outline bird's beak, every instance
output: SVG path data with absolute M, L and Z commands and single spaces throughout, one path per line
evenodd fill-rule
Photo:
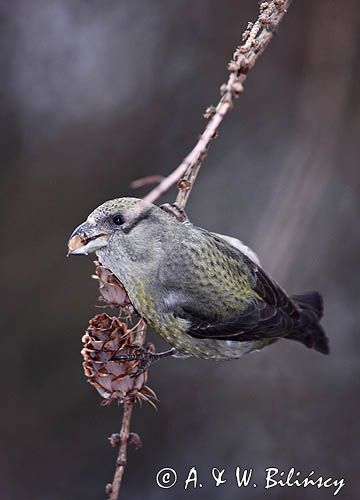
M 68 255 L 80 255 L 78 254 L 87 255 L 107 245 L 110 235 L 104 231 L 100 231 L 95 224 L 87 221 L 82 224 L 76 228 L 70 237 L 68 243 Z

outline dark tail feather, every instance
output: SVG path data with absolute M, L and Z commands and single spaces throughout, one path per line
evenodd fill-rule
M 312 313 L 316 315 L 317 319 L 321 319 L 323 315 L 323 299 L 320 293 L 316 291 L 310 291 L 308 292 L 304 292 L 296 294 L 291 297 L 297 304 L 302 310 L 307 310 Z
M 309 292 L 304 292 L 291 297 L 300 308 L 301 314 L 299 326 L 296 331 L 288 336 L 287 338 L 301 342 L 308 347 L 316 350 L 324 354 L 329 354 L 330 351 L 328 339 L 324 331 L 319 322 L 323 314 L 323 302 L 322 297 L 317 291 L 313 291 Z
M 315 349 L 315 350 L 324 354 L 330 354 L 329 342 L 327 337 L 325 333 L 320 324 L 314 324 L 303 330 L 296 331 L 285 338 L 293 340 L 298 341 L 305 345 L 309 348 Z

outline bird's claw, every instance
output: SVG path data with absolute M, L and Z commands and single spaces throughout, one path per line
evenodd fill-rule
M 149 368 L 151 364 L 159 360 L 164 357 L 170 356 L 176 353 L 176 349 L 173 348 L 167 351 L 162 352 L 158 353 L 151 350 L 149 345 L 139 345 L 131 344 L 128 346 L 136 349 L 139 353 L 125 354 L 119 354 L 112 359 L 122 361 L 140 361 L 139 365 L 137 369 L 131 376 L 131 378 L 136 378 L 144 372 Z
M 160 206 L 161 209 L 170 215 L 176 218 L 179 222 L 184 223 L 189 222 L 189 220 L 184 210 L 177 205 L 176 203 L 172 204 L 166 203 Z

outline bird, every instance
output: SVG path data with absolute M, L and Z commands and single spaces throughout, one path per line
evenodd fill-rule
M 329 341 L 320 323 L 323 313 L 323 300 L 319 292 L 311 291 L 289 295 L 263 270 L 255 253 L 239 240 L 212 232 L 192 224 L 183 211 L 174 205 L 176 210 L 157 206 L 134 198 L 124 197 L 107 201 L 99 206 L 72 233 L 68 242 L 68 253 L 74 255 L 85 255 L 95 252 L 100 263 L 111 271 L 123 285 L 134 308 L 147 324 L 172 347 L 163 353 L 141 352 L 137 357 L 148 364 L 168 355 L 179 357 L 194 357 L 211 360 L 231 360 L 261 349 L 282 339 L 293 340 L 324 354 L 329 354 Z M 121 359 L 130 359 L 125 355 Z

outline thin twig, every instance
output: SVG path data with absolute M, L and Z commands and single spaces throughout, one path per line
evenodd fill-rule
M 230 74 L 227 82 L 220 87 L 221 98 L 216 107 L 211 107 L 206 110 L 205 117 L 209 119 L 208 123 L 195 146 L 176 169 L 145 196 L 142 206 L 155 201 L 174 185 L 178 184 L 179 191 L 175 202 L 180 208 L 184 208 L 202 163 L 207 153 L 208 148 L 211 142 L 217 135 L 218 129 L 227 113 L 232 109 L 234 101 L 243 91 L 243 84 L 247 77 L 248 71 L 254 66 L 274 35 L 292 0 L 272 0 L 260 3 L 260 10 L 258 18 L 255 23 L 249 23 L 242 37 L 243 44 L 235 50 L 233 58 L 228 67 Z
M 130 187 L 133 189 L 138 189 L 147 185 L 160 183 L 164 178 L 164 176 L 158 175 L 150 175 L 152 176 L 148 176 L 140 178 L 135 180 L 130 183 Z
M 136 401 L 136 397 L 127 397 L 123 404 L 123 413 L 121 427 L 118 438 L 114 443 L 110 437 L 110 440 L 113 446 L 119 444 L 118 452 L 115 471 L 112 483 L 106 486 L 106 492 L 108 495 L 109 500 L 118 500 L 121 485 L 127 461 L 127 448 L 129 440 L 133 407 Z M 136 325 L 138 327 L 135 335 L 134 342 L 137 345 L 143 345 L 145 341 L 147 326 L 142 318 Z
M 116 463 L 116 467 L 114 476 L 112 484 L 110 488 L 108 488 L 108 493 L 110 493 L 109 500 L 117 500 L 119 496 L 120 487 L 125 469 L 127 458 L 127 445 L 129 440 L 131 419 L 133 408 L 134 401 L 130 400 L 124 401 L 123 409 L 123 413 L 121 429 L 119 435 L 119 449 L 117 458 Z

